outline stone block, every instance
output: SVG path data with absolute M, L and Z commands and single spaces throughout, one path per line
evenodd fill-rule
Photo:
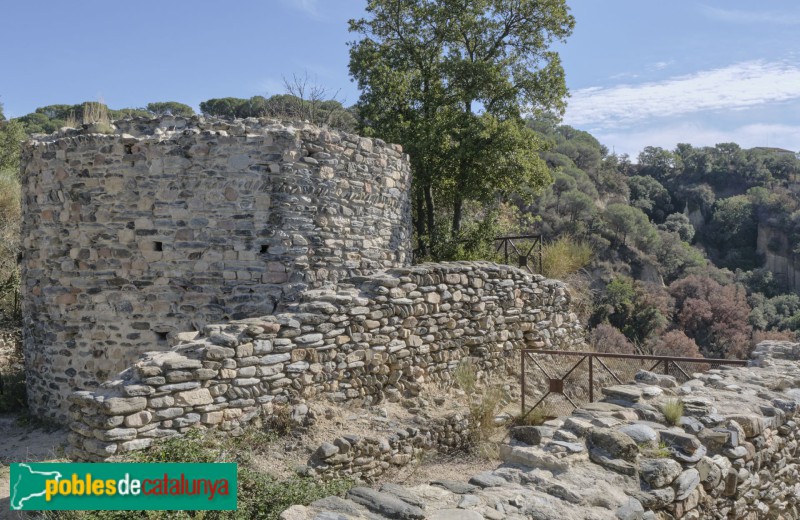
M 213 403 L 213 399 L 206 387 L 192 390 L 175 393 L 175 404 L 179 406 L 199 406 Z
M 106 414 L 111 415 L 126 415 L 140 411 L 145 409 L 148 401 L 146 397 L 131 397 L 127 398 L 119 397 L 113 397 L 107 398 L 103 401 L 103 409 Z

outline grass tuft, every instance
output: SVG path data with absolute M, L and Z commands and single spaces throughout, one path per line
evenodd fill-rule
M 462 390 L 469 396 L 473 395 L 477 384 L 477 379 L 478 369 L 474 362 L 471 358 L 463 358 L 453 373 L 453 381 L 456 387 Z
M 683 402 L 678 399 L 671 399 L 662 405 L 662 411 L 668 424 L 673 425 L 678 425 L 683 414 L 684 408 Z

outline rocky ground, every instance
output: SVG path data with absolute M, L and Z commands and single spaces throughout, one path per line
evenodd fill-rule
M 502 464 L 494 469 L 458 479 L 437 478 L 420 485 L 404 486 L 388 483 L 375 487 L 351 488 L 346 498 L 330 497 L 305 506 L 294 506 L 281 515 L 284 520 L 330 519 L 345 520 L 387 518 L 445 520 L 518 519 L 611 519 L 800 518 L 800 466 L 797 425 L 792 419 L 800 399 L 800 344 L 764 342 L 756 348 L 754 366 L 709 371 L 680 386 L 672 378 L 641 371 L 635 384 L 605 388 L 603 402 L 587 405 L 567 417 L 511 431 L 515 439 L 501 447 Z M 667 404 L 682 401 L 682 413 L 669 414 Z

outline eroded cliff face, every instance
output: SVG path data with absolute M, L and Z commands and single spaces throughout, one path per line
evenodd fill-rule
M 758 224 L 757 252 L 765 257 L 764 267 L 773 273 L 775 277 L 785 281 L 792 291 L 800 292 L 800 260 L 790 252 L 793 246 L 786 234 L 779 230 L 770 227 L 764 224 Z

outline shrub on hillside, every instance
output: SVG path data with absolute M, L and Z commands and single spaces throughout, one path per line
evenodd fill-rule
M 744 288 L 737 284 L 723 286 L 708 276 L 691 275 L 670 284 L 670 294 L 676 299 L 676 321 L 686 334 L 696 342 L 706 357 L 745 358 L 749 353 L 752 328 L 748 321 L 751 310 L 746 301 Z
M 637 353 L 635 347 L 625 336 L 622 332 L 607 323 L 601 323 L 589 332 L 588 340 L 594 351 L 604 353 L 612 353 L 633 354 Z
M 678 330 L 673 330 L 657 338 L 655 338 L 646 345 L 645 350 L 652 355 L 681 357 L 702 358 L 698 345 L 682 331 Z

